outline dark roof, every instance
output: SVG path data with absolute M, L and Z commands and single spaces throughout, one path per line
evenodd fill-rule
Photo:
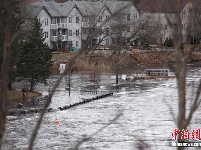
M 55 2 L 49 1 L 45 2 L 47 1 L 39 1 L 31 4 L 34 6 L 35 5 L 39 6 L 37 5 L 42 6 L 43 6 L 47 9 L 49 14 L 51 15 L 49 16 L 56 17 L 61 17 L 62 15 L 56 7 L 55 5 L 58 4 L 56 5 L 60 5 L 60 4 Z
M 112 14 L 113 13 L 117 10 L 125 7 L 125 10 L 123 11 L 127 11 L 130 7 L 132 4 L 131 2 L 127 1 L 106 1 L 100 2 L 102 1 L 95 2 L 77 1 L 69 1 L 62 3 L 57 3 L 53 1 L 39 1 L 31 4 L 33 5 L 37 5 L 44 6 L 52 17 L 59 17 L 64 16 L 64 17 L 68 16 L 68 15 L 73 8 L 74 7 L 76 6 L 82 15 L 87 16 L 87 15 L 96 14 L 100 13 L 101 10 L 108 7 Z M 126 7 L 127 6 L 129 7 Z
M 177 0 L 141 0 L 137 3 L 137 7 L 140 12 L 157 13 L 175 13 L 177 10 Z M 188 0 L 182 0 L 181 10 L 184 7 Z
M 39 5 L 26 5 L 25 9 L 26 7 L 26 10 L 25 11 L 27 15 L 26 14 L 26 18 L 36 18 L 37 16 L 44 7 Z

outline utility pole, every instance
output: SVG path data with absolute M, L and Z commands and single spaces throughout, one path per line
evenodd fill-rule
M 70 86 L 71 86 L 70 82 L 70 78 L 71 72 L 69 67 L 69 98 L 70 96 Z

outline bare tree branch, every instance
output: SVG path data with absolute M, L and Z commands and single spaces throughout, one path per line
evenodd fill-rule
M 33 149 L 34 142 L 36 137 L 41 124 L 43 119 L 48 107 L 49 107 L 51 100 L 51 99 L 55 92 L 57 88 L 60 84 L 60 83 L 65 75 L 70 71 L 70 68 L 75 60 L 87 47 L 90 42 L 90 39 L 83 48 L 80 49 L 69 61 L 69 63 L 64 72 L 57 81 L 53 87 L 52 91 L 50 93 L 46 103 L 43 110 L 40 115 L 39 119 L 33 132 L 30 140 L 29 147 L 28 149 L 31 150 Z
M 46 103 L 43 110 L 40 115 L 39 119 L 33 132 L 32 133 L 31 140 L 30 138 L 28 149 L 31 150 L 33 149 L 34 143 L 35 140 L 38 133 L 38 131 L 41 125 L 43 119 L 48 107 L 49 107 L 51 100 L 51 99 L 60 83 L 63 77 L 69 72 L 70 68 L 74 62 L 77 57 L 85 51 L 90 43 L 92 39 L 92 38 L 96 36 L 94 32 L 90 38 L 82 48 L 73 56 L 72 57 L 69 61 L 69 63 L 64 72 L 60 77 L 56 83 L 55 84 L 51 92 L 50 93 Z M 113 14 L 112 14 L 111 18 L 115 16 L 117 12 L 124 9 L 128 7 L 130 5 L 127 5 L 123 7 L 117 11 Z M 103 23 L 99 26 L 102 27 L 105 23 L 106 22 L 101 22 Z
M 174 122 L 175 122 L 176 125 L 177 123 L 177 121 L 176 116 L 173 110 L 173 109 L 170 104 L 168 104 L 164 99 L 163 101 L 167 106 L 169 109 L 169 110 Z
M 79 147 L 85 142 L 90 140 L 95 136 L 101 132 L 105 129 L 112 124 L 116 122 L 116 120 L 117 120 L 123 115 L 122 111 L 121 113 L 117 114 L 111 121 L 101 128 L 92 134 L 87 137 L 86 137 L 79 141 L 77 143 L 74 147 L 73 150 L 78 150 Z
M 197 87 L 196 95 L 195 99 L 191 107 L 190 112 L 187 118 L 186 123 L 186 127 L 189 125 L 194 113 L 197 109 L 201 102 L 201 99 L 198 98 L 200 98 L 201 90 L 201 79 L 200 81 L 198 89 Z

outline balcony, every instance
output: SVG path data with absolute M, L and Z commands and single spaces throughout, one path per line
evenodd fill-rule
M 58 36 L 51 36 L 51 41 L 54 42 L 58 41 Z
M 58 23 L 58 28 L 67 29 L 67 23 Z
M 67 23 L 59 23 L 57 24 L 51 24 L 51 27 L 50 28 L 54 30 L 59 29 L 57 28 L 67 29 Z
M 50 28 L 53 29 L 58 29 L 58 25 L 56 24 L 51 24 Z
M 62 35 L 61 40 L 63 41 L 67 41 L 67 35 Z

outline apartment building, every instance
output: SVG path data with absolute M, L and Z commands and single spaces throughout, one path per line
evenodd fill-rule
M 201 1 L 199 0 L 189 0 L 187 4 L 186 2 L 185 4 L 181 11 L 181 29 L 181 37 L 182 41 L 186 41 L 187 35 L 187 30 L 188 22 L 191 21 L 191 35 L 194 41 L 195 40 L 200 41 L 201 37 L 200 34 L 201 36 Z M 191 9 L 191 16 L 190 18 L 189 10 L 189 6 Z M 190 19 L 192 20 L 189 20 Z
M 43 8 L 36 11 L 41 11 L 36 15 L 42 24 L 42 27 L 45 33 L 46 42 L 52 50 L 61 50 L 69 48 L 76 49 L 80 49 L 87 39 L 93 34 L 93 38 L 91 44 L 97 44 L 105 46 L 108 46 L 112 44 L 120 38 L 126 40 L 136 39 L 143 36 L 146 42 L 153 43 L 163 43 L 167 39 L 171 38 L 175 32 L 176 20 L 176 0 L 170 0 L 169 1 L 163 0 L 157 0 L 153 1 L 149 0 L 142 0 L 137 3 L 133 3 L 129 1 L 98 1 L 94 2 L 90 1 L 79 1 L 73 0 L 62 3 L 58 3 L 54 1 L 49 1 L 41 0 L 30 4 L 35 9 L 41 7 Z M 182 20 L 182 33 L 181 38 L 185 41 L 186 32 L 185 34 L 187 19 L 188 13 L 187 0 L 182 4 L 181 16 Z M 193 4 L 198 3 L 199 0 L 191 0 L 195 2 Z
M 110 18 L 113 14 L 117 13 L 117 10 L 122 9 L 122 13 L 124 20 L 128 25 L 126 28 L 126 33 L 124 33 L 124 36 L 128 36 L 129 32 L 131 32 L 132 28 L 132 21 L 136 21 L 139 17 L 138 11 L 134 5 L 130 2 L 126 1 L 101 2 L 101 1 L 96 2 L 76 1 L 70 1 L 63 3 L 57 3 L 53 1 L 39 1 L 31 4 L 31 6 L 35 9 L 42 6 L 43 7 L 37 15 L 42 25 L 43 30 L 45 34 L 45 39 L 46 37 L 45 43 L 47 43 L 51 49 L 56 50 L 61 50 L 66 49 L 70 47 L 74 49 L 80 49 L 81 47 L 86 41 L 90 34 L 92 34 L 92 29 L 99 31 L 92 40 L 92 44 L 108 45 L 112 45 L 112 38 L 110 35 L 113 30 L 110 26 L 114 25 L 115 20 Z M 123 9 L 124 7 L 127 9 Z
M 181 2 L 179 10 L 178 9 L 176 0 L 148 0 L 141 0 L 137 5 L 137 7 L 140 13 L 144 15 L 151 16 L 157 18 L 157 22 L 161 23 L 161 30 L 160 34 L 158 41 L 160 41 L 160 39 L 163 43 L 165 39 L 174 38 L 172 37 L 176 32 L 175 27 L 176 29 L 177 21 L 176 14 L 178 10 L 180 12 L 181 22 L 181 37 L 180 41 L 185 42 L 187 37 L 187 26 L 188 22 L 191 22 L 191 36 L 199 41 L 200 37 L 201 31 L 200 25 L 201 26 L 200 21 L 201 23 L 201 1 L 199 0 L 185 0 L 181 1 Z M 191 8 L 191 18 L 189 15 L 189 5 Z

